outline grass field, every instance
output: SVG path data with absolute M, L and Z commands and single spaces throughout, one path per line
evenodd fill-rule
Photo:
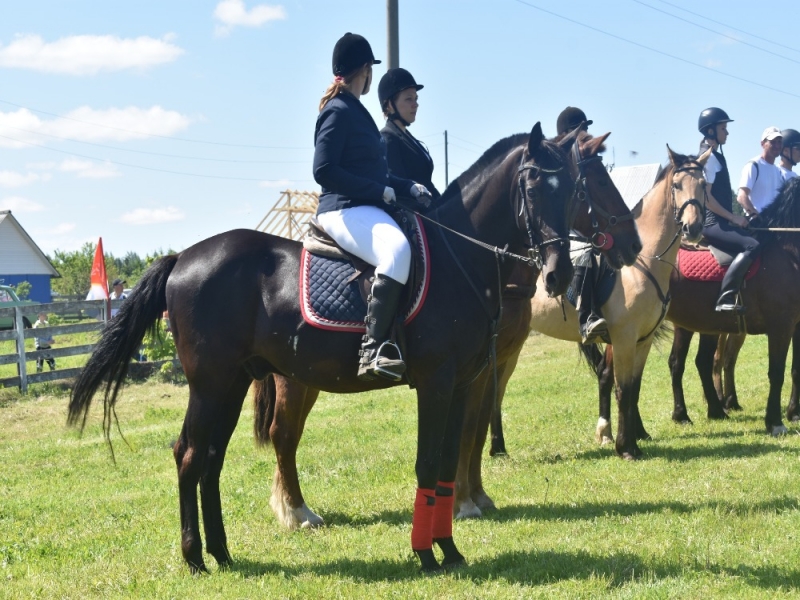
M 209 556 L 210 576 L 191 577 L 181 559 L 176 477 L 170 446 L 181 428 L 188 388 L 152 382 L 127 386 L 117 412 L 128 445 L 114 432 L 115 466 L 101 434 L 101 407 L 95 404 L 84 436 L 65 427 L 67 396 L 53 385 L 23 399 L 12 390 L 0 390 L 0 595 L 5 598 L 650 598 L 771 598 L 796 596 L 800 585 L 800 571 L 794 560 L 800 541 L 800 439 L 796 424 L 783 439 L 766 437 L 763 422 L 767 384 L 766 339 L 751 337 L 745 345 L 738 369 L 740 398 L 745 410 L 725 422 L 707 422 L 696 375 L 687 376 L 687 404 L 696 425 L 683 428 L 670 422 L 671 400 L 665 349 L 652 351 L 642 387 L 641 412 L 654 441 L 641 443 L 645 458 L 633 464 L 617 459 L 611 447 L 597 447 L 592 439 L 597 416 L 595 385 L 573 345 L 538 336 L 530 337 L 503 406 L 510 457 L 485 460 L 484 480 L 499 509 L 482 520 L 455 523 L 453 536 L 470 565 L 452 574 L 422 577 L 410 548 L 410 522 L 414 498 L 415 395 L 406 388 L 356 396 L 323 396 L 310 416 L 298 459 L 307 503 L 327 520 L 325 529 L 289 532 L 279 528 L 268 505 L 275 460 L 271 450 L 255 450 L 251 437 L 252 411 L 247 403 L 231 444 L 222 480 L 223 507 L 234 568 L 220 573 Z

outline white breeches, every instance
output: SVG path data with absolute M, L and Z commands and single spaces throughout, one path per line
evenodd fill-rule
M 411 249 L 407 239 L 398 225 L 386 212 L 375 206 L 358 206 L 350 208 L 317 214 L 317 219 L 329 235 L 345 250 L 374 266 L 376 274 L 381 274 L 403 284 L 408 280 L 411 261 Z

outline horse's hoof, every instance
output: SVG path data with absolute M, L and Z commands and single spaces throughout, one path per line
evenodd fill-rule
M 709 410 L 707 414 L 708 419 L 715 420 L 725 420 L 729 418 L 729 416 L 724 410 L 720 409 L 721 410 Z
M 482 512 L 496 510 L 496 506 L 492 499 L 484 492 L 486 491 L 482 491 L 473 495 L 473 502 Z
M 773 437 L 780 437 L 784 435 L 788 434 L 788 429 L 782 424 L 772 426 L 767 428 L 769 434 Z
M 421 572 L 425 574 L 433 574 L 440 573 L 443 571 L 442 567 L 435 558 L 432 548 L 425 550 L 414 550 L 414 552 L 419 558 L 421 565 Z
M 607 436 L 603 436 L 601 440 L 599 440 L 599 444 L 602 446 L 608 445 L 610 444 L 614 444 L 615 441 L 613 437 Z
M 800 415 L 796 414 L 787 417 L 790 422 L 795 423 L 799 421 L 800 421 Z
M 504 449 L 502 450 L 490 450 L 489 455 L 490 453 L 490 457 L 495 458 L 504 458 L 508 456 L 508 454 Z
M 652 441 L 652 436 L 648 433 L 646 431 L 642 431 L 637 437 L 638 442 L 639 441 Z
M 458 512 L 454 516 L 455 519 L 461 519 L 478 518 L 482 517 L 482 511 L 470 498 L 462 502 L 459 506 Z
M 611 428 L 611 424 L 606 418 L 599 418 L 596 428 L 595 437 L 596 443 L 603 445 L 614 442 Z
M 441 565 L 441 567 L 447 571 L 454 570 L 466 565 L 466 558 L 458 551 L 451 536 L 446 538 L 434 538 L 434 543 L 438 545 L 443 552 L 444 556 Z
M 205 574 L 208 574 L 208 570 L 203 562 L 201 562 L 198 564 L 189 562 L 188 565 L 191 574 L 197 576 Z
M 641 452 L 637 447 L 629 451 L 618 451 L 618 456 L 622 459 L 628 461 L 636 461 L 641 454 Z
M 693 425 L 693 422 L 687 414 L 683 413 L 673 413 L 672 418 L 673 422 L 680 425 Z
M 744 410 L 736 398 L 732 398 L 727 400 L 725 404 L 725 409 L 728 411 L 740 411 Z

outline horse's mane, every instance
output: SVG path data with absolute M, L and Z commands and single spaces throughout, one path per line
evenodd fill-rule
M 793 228 L 800 227 L 800 178 L 792 178 L 785 183 L 776 198 L 761 214 L 761 218 L 767 227 L 780 227 Z M 791 235 L 797 237 L 796 233 Z
M 447 200 L 454 194 L 458 194 L 478 178 L 490 176 L 496 166 L 505 159 L 512 150 L 523 145 L 527 145 L 531 134 L 525 133 L 518 133 L 502 139 L 491 146 L 476 162 L 449 184 L 442 195 L 442 200 Z M 552 164 L 541 164 L 546 168 L 559 166 L 563 160 L 562 153 L 556 143 L 550 140 L 543 140 L 542 146 L 553 160 Z
M 483 173 L 484 175 L 485 170 L 505 158 L 512 149 L 519 146 L 527 140 L 529 134 L 519 133 L 500 140 L 494 144 L 471 166 L 449 184 L 442 195 L 443 199 L 449 197 L 455 190 L 459 192 L 467 184 Z

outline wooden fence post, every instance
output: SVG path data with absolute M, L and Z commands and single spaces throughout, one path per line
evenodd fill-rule
M 24 324 L 21 307 L 15 305 L 14 310 L 16 333 L 16 345 L 19 362 L 18 363 L 18 372 L 20 379 L 20 389 L 23 394 L 27 394 L 27 383 L 26 360 L 25 349 Z

